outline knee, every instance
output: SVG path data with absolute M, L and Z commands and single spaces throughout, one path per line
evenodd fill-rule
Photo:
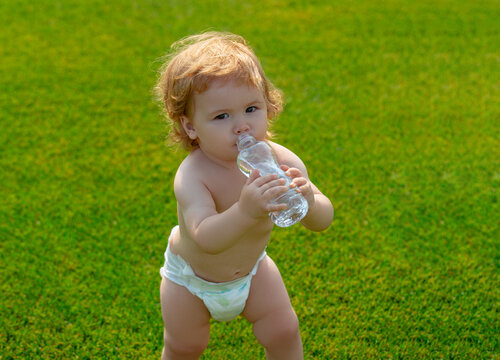
M 294 340 L 298 337 L 300 337 L 299 322 L 296 313 L 292 311 L 290 315 L 284 318 L 281 324 L 280 328 L 275 336 L 277 341 L 283 340 L 287 341 L 290 340 Z
M 204 351 L 208 345 L 209 340 L 209 336 L 203 337 L 191 337 L 187 339 L 180 339 L 164 334 L 164 353 L 169 356 L 166 357 L 167 359 L 171 358 L 182 357 L 199 357 Z
M 281 313 L 271 317 L 264 323 L 256 323 L 254 326 L 254 332 L 259 342 L 266 348 L 273 348 L 271 347 L 287 344 L 294 343 L 300 338 L 299 321 L 294 311 Z

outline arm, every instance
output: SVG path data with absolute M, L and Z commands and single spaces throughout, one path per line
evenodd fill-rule
M 307 199 L 309 206 L 308 214 L 300 221 L 305 227 L 313 231 L 322 231 L 327 229 L 333 221 L 334 211 L 331 201 L 319 191 L 317 187 L 306 177 L 302 176 L 304 174 L 297 168 L 289 168 L 286 166 L 281 166 L 288 176 L 292 177 L 291 187 L 295 187 L 297 192 L 300 192 Z
M 290 168 L 283 164 L 282 169 L 293 179 L 290 186 L 296 188 L 296 191 L 302 194 L 308 202 L 309 208 L 308 212 L 301 222 L 305 227 L 313 231 L 322 231 L 327 229 L 333 221 L 334 211 L 331 201 L 324 195 L 318 189 L 307 177 L 307 173 L 304 174 L 299 168 Z
M 281 166 L 288 176 L 292 177 L 291 187 L 295 187 L 297 192 L 300 192 L 308 200 L 309 210 L 301 222 L 305 227 L 313 231 L 322 231 L 327 229 L 333 221 L 334 211 L 332 203 L 309 179 L 306 167 L 298 156 L 289 150 L 279 145 L 273 143 L 272 145 L 276 152 L 279 162 L 287 164 Z
M 302 219 L 301 223 L 307 228 L 314 231 L 322 231 L 327 229 L 333 221 L 334 213 L 333 205 L 327 197 L 322 194 L 314 194 L 315 202 L 313 206 L 311 206 L 306 216 Z
M 254 171 L 243 187 L 239 200 L 224 212 L 218 213 L 212 196 L 210 192 L 200 179 L 196 171 L 189 171 L 189 176 L 184 175 L 188 169 L 179 169 L 174 184 L 174 189 L 178 203 L 179 213 L 191 238 L 207 253 L 216 254 L 224 251 L 235 245 L 249 229 L 268 217 L 268 211 L 274 211 L 283 210 L 283 205 L 274 205 L 270 203 L 275 196 L 287 190 L 282 179 L 277 179 L 276 175 L 271 175 L 260 177 L 258 171 Z

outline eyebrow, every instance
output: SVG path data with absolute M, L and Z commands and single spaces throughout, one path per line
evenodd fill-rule
M 265 100 L 260 100 L 256 99 L 252 101 L 247 104 L 246 107 L 247 107 L 254 104 L 261 104 L 265 103 Z

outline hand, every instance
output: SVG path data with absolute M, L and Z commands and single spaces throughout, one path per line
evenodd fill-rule
M 247 181 L 243 187 L 240 195 L 239 204 L 240 208 L 250 216 L 254 218 L 260 218 L 268 215 L 268 212 L 281 211 L 287 208 L 285 204 L 273 204 L 272 201 L 275 197 L 284 193 L 288 190 L 285 179 L 281 179 L 275 174 L 260 176 L 258 170 L 253 170 L 250 175 Z
M 303 177 L 302 172 L 297 168 L 291 168 L 285 165 L 281 165 L 281 169 L 284 171 L 286 175 L 293 179 L 290 184 L 290 188 L 294 188 L 297 192 L 302 194 L 306 199 L 310 208 L 312 208 L 315 202 L 314 192 L 310 182 L 307 178 Z

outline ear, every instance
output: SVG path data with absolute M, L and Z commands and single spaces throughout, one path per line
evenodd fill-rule
M 193 124 L 185 115 L 181 116 L 181 123 L 186 133 L 189 137 L 189 138 L 193 140 L 197 139 L 197 134 Z

